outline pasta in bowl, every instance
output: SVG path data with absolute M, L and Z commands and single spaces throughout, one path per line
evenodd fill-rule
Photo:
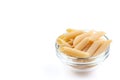
M 108 57 L 109 53 L 109 51 L 111 40 L 108 39 L 106 35 L 105 37 L 105 32 L 101 31 L 96 31 L 92 30 L 88 31 L 80 30 L 70 29 L 66 29 L 67 33 L 65 33 L 61 35 L 57 38 L 55 48 L 56 46 L 56 52 L 59 59 L 64 63 L 68 65 L 74 69 L 78 71 L 88 71 L 92 69 L 97 65 L 102 62 Z

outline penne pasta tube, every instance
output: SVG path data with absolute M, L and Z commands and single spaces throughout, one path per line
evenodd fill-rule
M 67 42 L 72 46 L 73 44 L 73 39 L 69 39 L 71 40 Z
M 66 33 L 64 36 L 64 40 L 67 41 L 71 39 L 74 39 L 76 36 L 81 34 L 85 32 L 81 30 L 82 31 L 78 30 L 80 31 L 74 31 L 70 33 Z
M 58 38 L 63 39 L 64 38 L 64 34 L 63 34 L 58 37 Z
M 69 28 L 65 30 L 67 31 L 66 32 L 70 33 L 69 32 L 77 31 L 77 30 Z
M 104 41 L 101 45 L 96 51 L 93 55 L 94 56 L 96 56 L 105 51 L 109 46 L 111 42 L 111 40 L 107 40 L 105 41 Z
M 87 44 L 88 45 L 84 47 L 86 48 L 82 49 L 82 51 L 88 52 L 87 51 L 90 47 L 92 44 L 92 42 L 91 42 Z
M 82 33 L 84 34 L 79 35 L 75 38 L 73 42 L 73 46 L 75 46 L 83 39 L 91 35 L 92 33 L 93 35 L 93 30 L 90 31 L 86 33 Z
M 94 41 L 105 35 L 105 32 L 99 31 L 101 32 L 97 32 L 90 37 L 90 40 Z
M 100 46 L 103 41 L 104 40 L 96 40 L 98 41 L 94 41 L 93 43 L 87 51 L 90 55 L 91 56 L 94 54 L 92 53 L 96 53 L 95 52 L 99 46 Z
M 75 49 L 81 50 L 86 46 L 88 46 L 86 45 L 90 42 L 89 37 L 88 37 L 84 39 L 75 46 Z
M 72 47 L 72 46 L 63 40 L 59 38 L 57 40 L 57 44 L 61 46 L 65 46 Z
M 72 56 L 70 57 L 83 58 L 88 58 L 89 57 L 89 53 L 78 50 L 73 48 L 67 47 L 62 47 L 61 46 L 60 51 L 67 55 Z

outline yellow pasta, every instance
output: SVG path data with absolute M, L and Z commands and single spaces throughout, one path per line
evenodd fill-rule
M 89 49 L 93 42 L 89 42 L 87 45 L 87 47 L 86 45 L 84 49 L 82 49 L 82 51 L 86 51 L 85 52 Z
M 59 50 L 65 54 L 72 57 L 82 58 L 86 58 L 99 55 L 100 54 L 106 50 L 109 46 L 111 42 L 111 40 L 107 40 L 103 39 L 103 37 L 105 34 L 105 32 L 101 31 L 94 31 L 92 30 L 88 32 L 82 31 L 84 30 L 79 30 L 68 28 L 66 31 L 67 33 L 60 35 L 57 39 L 57 41 L 56 41 L 59 46 Z
M 90 40 L 94 41 L 105 35 L 105 32 L 99 31 L 101 32 L 97 32 L 93 34 L 90 38 Z
M 106 42 L 105 40 L 97 50 L 93 56 L 96 56 L 105 51 L 109 46 L 111 42 L 111 40 L 106 40 Z
M 87 51 L 92 57 L 93 54 L 101 44 L 103 41 L 101 40 L 96 40 L 98 41 L 94 41 L 93 43 Z
M 71 57 L 84 58 L 88 58 L 89 57 L 89 53 L 78 50 L 73 48 L 67 47 L 63 47 L 59 50 L 62 52 L 67 55 L 71 56 Z
M 71 39 L 74 39 L 76 36 L 81 34 L 85 32 L 81 30 L 82 31 L 78 30 L 80 31 L 75 31 L 68 33 L 67 32 L 64 36 L 64 40 L 67 41 Z
M 77 30 L 69 28 L 65 30 L 69 33 L 70 32 L 77 31 Z
M 76 46 L 80 41 L 86 37 L 91 36 L 89 35 L 93 34 L 93 30 L 90 31 L 86 33 L 82 33 L 84 34 L 79 35 L 75 38 L 73 42 L 73 46 Z
M 59 38 L 57 40 L 57 44 L 61 46 L 65 46 L 72 47 L 72 46 L 63 40 Z
M 81 50 L 90 42 L 89 37 L 88 37 L 84 39 L 75 46 L 76 49 Z
M 63 39 L 64 38 L 64 34 L 63 34 L 58 37 L 58 38 Z
M 71 39 L 67 42 L 72 46 L 73 44 L 73 39 Z

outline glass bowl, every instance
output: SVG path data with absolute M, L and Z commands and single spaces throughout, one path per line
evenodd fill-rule
M 105 51 L 99 55 L 94 57 L 84 58 L 79 58 L 71 57 L 67 55 L 66 55 L 63 53 L 59 51 L 59 45 L 56 43 L 55 42 L 56 54 L 57 56 L 63 63 L 68 65 L 71 69 L 75 71 L 82 72 L 90 71 L 96 68 L 96 66 L 102 62 L 106 59 L 107 59 L 107 58 L 109 55 L 110 46 L 105 50 L 107 51 Z M 108 40 L 107 36 L 103 36 L 104 39 Z

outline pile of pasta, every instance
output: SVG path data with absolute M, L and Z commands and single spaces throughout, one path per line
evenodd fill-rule
M 69 56 L 79 58 L 86 58 L 99 55 L 103 52 L 107 50 L 106 49 L 110 46 L 111 40 L 108 40 L 103 38 L 105 34 L 105 32 L 101 31 L 97 31 L 91 30 L 89 31 L 79 30 L 68 28 L 70 29 L 66 29 L 66 33 L 65 33 L 61 35 L 57 38 L 57 41 L 56 41 L 59 46 L 59 50 L 63 53 Z

